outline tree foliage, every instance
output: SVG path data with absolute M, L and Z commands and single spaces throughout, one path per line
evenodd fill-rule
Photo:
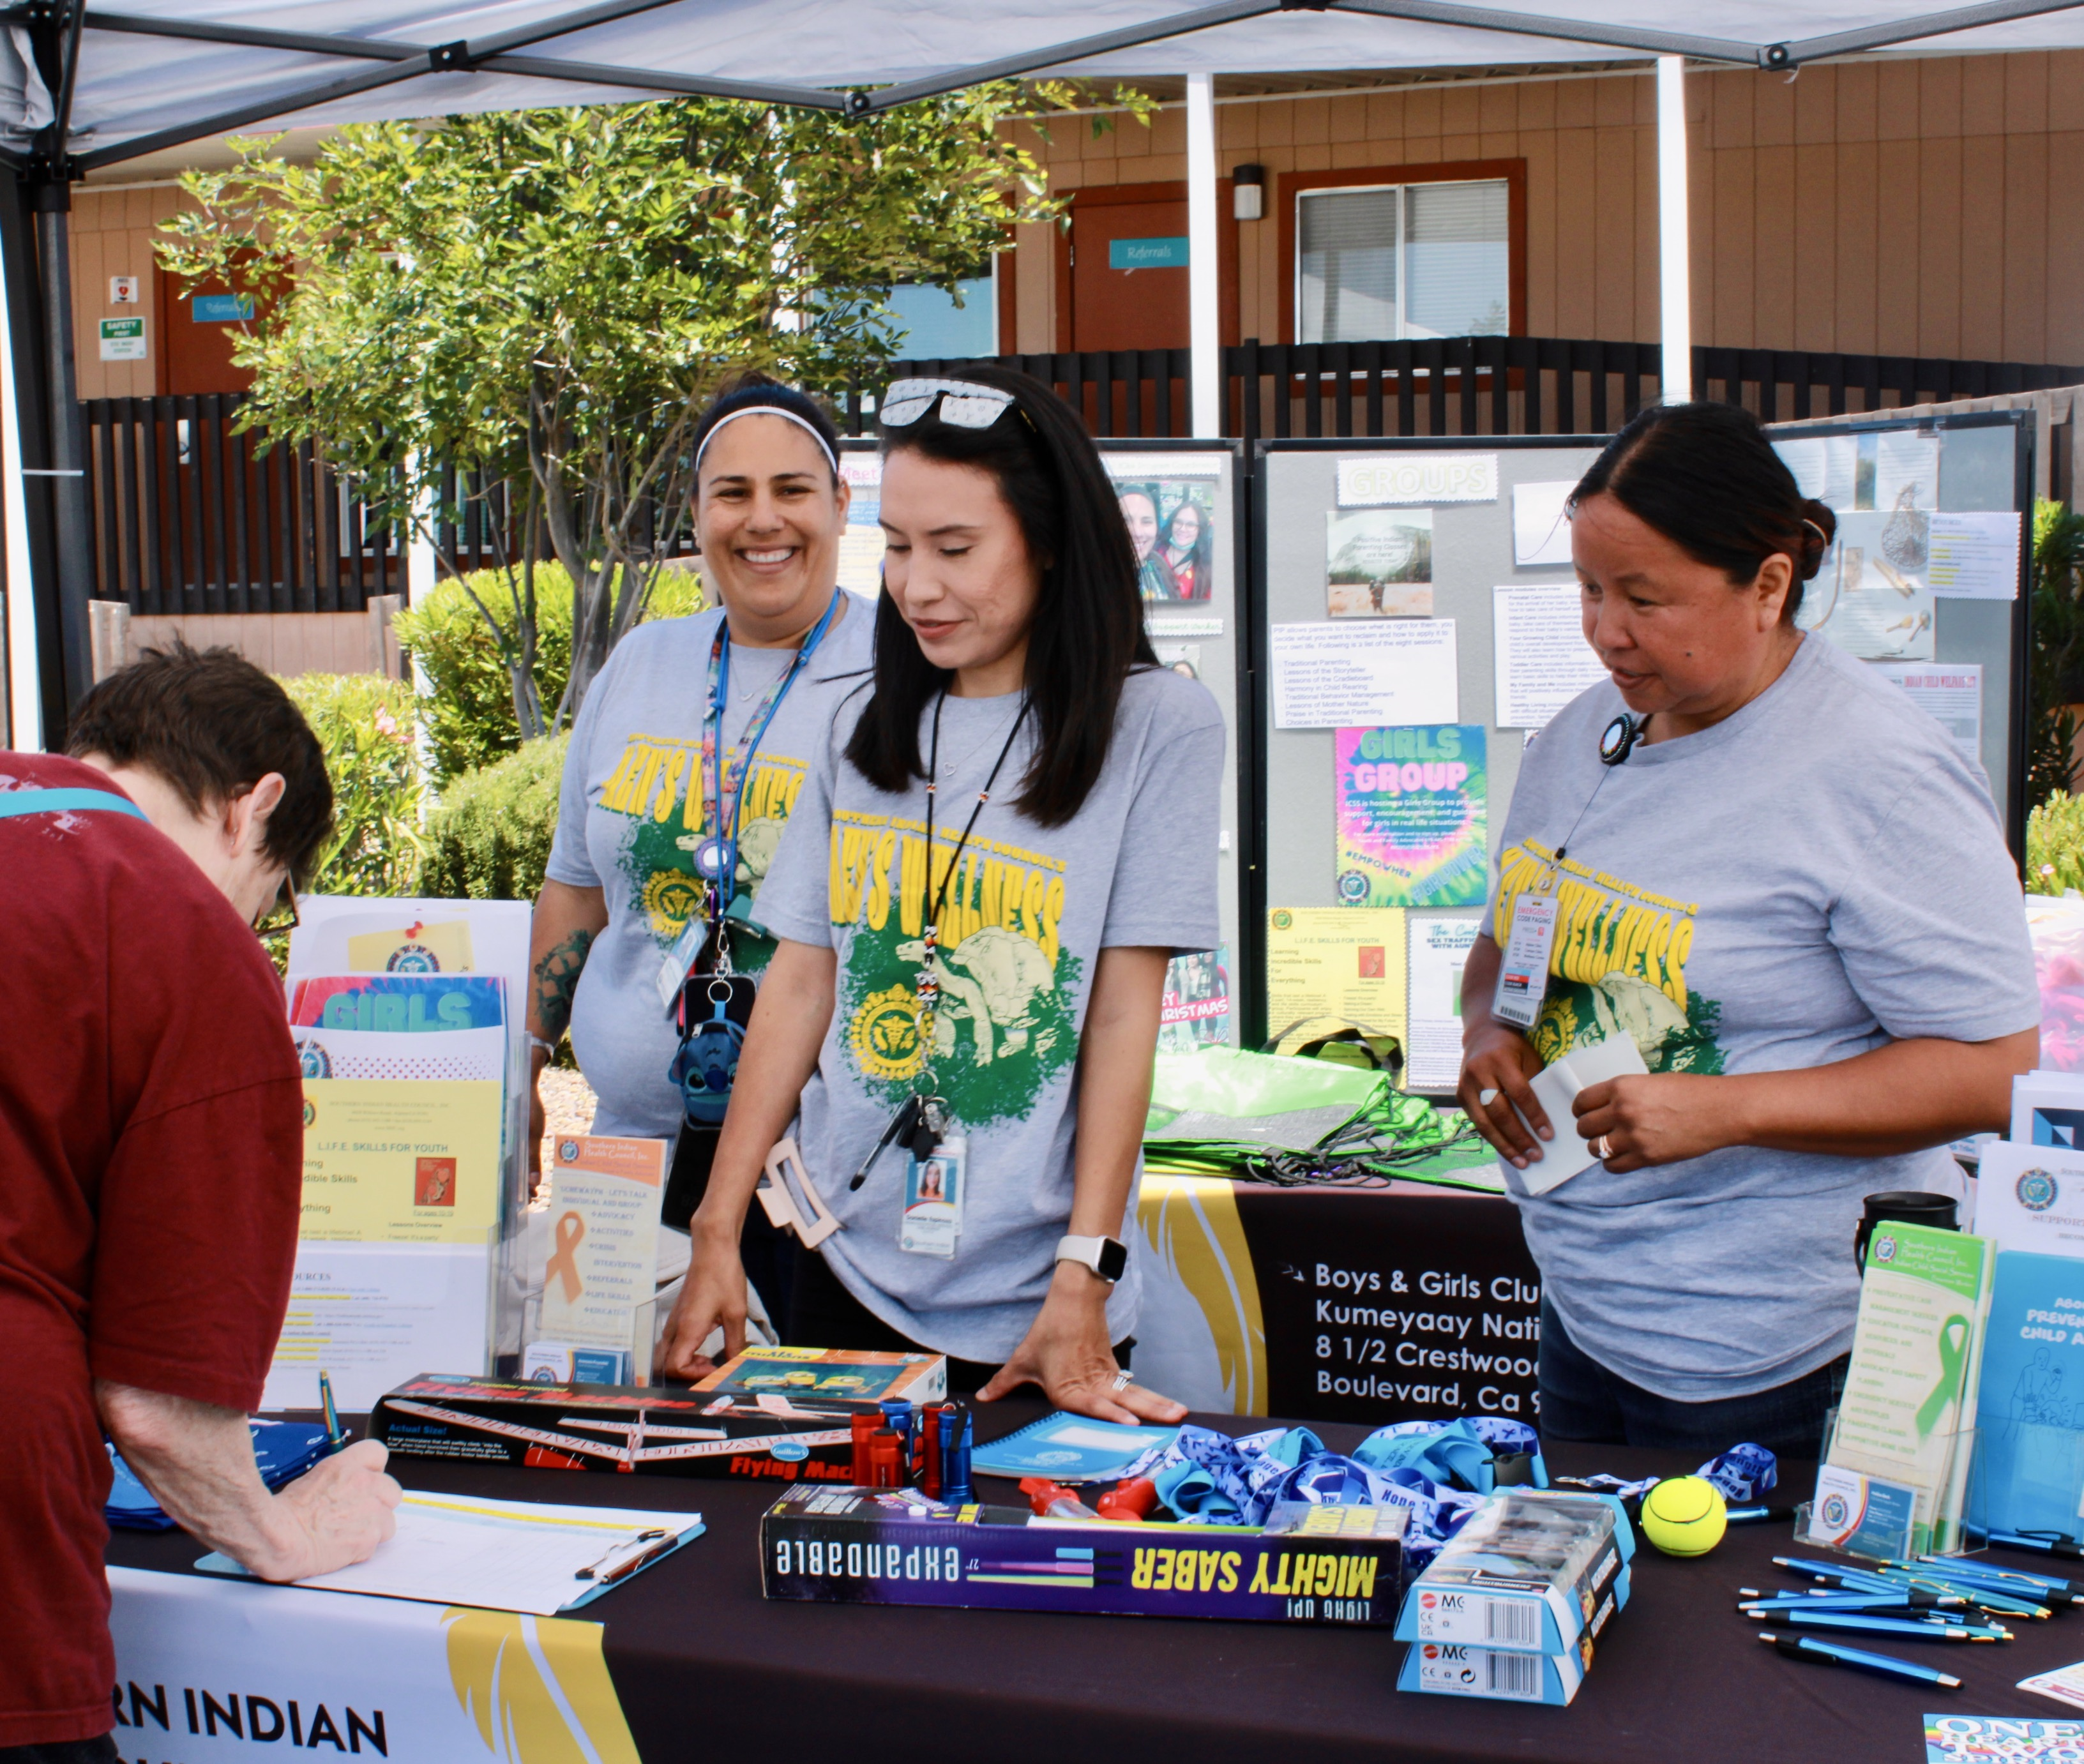
M 380 510 L 431 535 L 447 464 L 512 496 L 519 556 L 501 557 L 502 617 L 478 597 L 509 678 L 519 734 L 530 738 L 562 725 L 619 638 L 635 623 L 686 518 L 691 422 L 723 375 L 755 367 L 816 390 L 835 390 L 896 350 L 886 301 L 898 281 L 955 286 L 983 269 L 1013 223 L 1053 216 L 1040 166 L 999 123 L 1040 101 L 1003 82 L 849 122 L 833 114 L 701 99 L 455 117 L 434 127 L 391 122 L 343 128 L 309 166 L 289 163 L 270 138 L 241 139 L 235 167 L 184 176 L 196 206 L 167 223 L 159 257 L 188 290 L 214 281 L 256 297 L 233 353 L 255 376 L 244 421 L 277 443 L 310 440 Z M 541 534 L 575 586 L 571 667 L 559 700 L 546 704 L 537 683 L 536 535 Z
M 2078 701 L 2079 674 L 2084 670 L 2084 517 L 2063 504 L 2044 501 L 2035 506 L 2030 582 L 2031 724 L 2027 785 L 2028 802 L 2037 806 L 2074 789 L 2075 746 L 2079 732 L 2073 705 Z

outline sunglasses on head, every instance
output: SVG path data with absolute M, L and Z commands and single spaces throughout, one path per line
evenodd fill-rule
M 884 428 L 909 426 L 934 410 L 938 403 L 939 420 L 955 426 L 974 429 L 987 429 L 1017 402 L 1013 392 L 969 381 L 936 379 L 904 379 L 892 383 L 886 390 L 878 414 Z

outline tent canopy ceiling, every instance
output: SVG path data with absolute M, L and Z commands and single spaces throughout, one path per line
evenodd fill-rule
M 117 0 L 77 13 L 61 3 L 0 7 L 0 150 L 53 152 L 53 117 L 64 108 L 67 40 L 78 43 L 67 146 L 78 171 L 232 131 L 702 93 L 860 110 L 956 89 L 985 78 L 1055 73 L 1086 78 L 1524 65 L 1611 60 L 1617 51 L 1773 69 L 1862 50 L 1979 51 L 2084 46 L 2081 0 L 2000 0 L 1938 12 L 1884 0 L 1722 0 L 1673 27 L 1669 0 L 1570 0 L 1480 6 L 1443 0 L 1335 0 L 1323 6 L 1281 6 L 1279 0 L 1086 0 L 1072 12 L 995 0 L 618 0 L 581 6 L 571 0 Z

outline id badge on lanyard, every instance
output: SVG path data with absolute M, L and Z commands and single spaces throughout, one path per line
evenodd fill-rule
M 1552 887 L 1523 891 L 1515 899 L 1492 1006 L 1493 1016 L 1523 1030 L 1531 1029 L 1539 1018 L 1544 998 L 1557 922 L 1558 901 Z
M 960 1135 L 942 1137 L 927 1157 L 909 1153 L 898 1246 L 905 1252 L 952 1259 L 956 1252 L 961 1227 L 967 1171 L 967 1140 Z

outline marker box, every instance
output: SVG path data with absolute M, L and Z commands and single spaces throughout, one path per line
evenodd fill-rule
M 1572 1702 L 1583 1678 L 1583 1666 L 1577 1652 L 1547 1655 L 1499 1651 L 1445 1643 L 1413 1643 L 1407 1650 L 1397 1685 L 1403 1690 L 1559 1706 Z
M 853 1480 L 852 1420 L 857 1412 L 880 1411 L 871 1402 L 792 1394 L 704 1392 L 688 1387 L 539 1383 L 485 1377 L 422 1374 L 383 1396 L 371 1416 L 371 1433 L 398 1456 L 508 1464 L 532 1467 L 701 1478 L 840 1483 Z
M 945 1505 L 909 1491 L 848 1487 L 790 1490 L 761 1519 L 763 1592 L 772 1599 L 1387 1627 L 1396 1609 L 1408 1513 L 1404 1509 L 1280 1504 L 1264 1529 L 1041 1519 L 1023 1508 Z
M 1603 1496 L 1514 1488 L 1500 1492 L 1475 1513 L 1413 1583 L 1398 1621 L 1397 1639 L 1555 1655 L 1568 1650 L 1583 1635 L 1611 1593 L 1616 1608 L 1627 1601 L 1627 1564 L 1633 1552 L 1633 1531 L 1618 1503 Z

